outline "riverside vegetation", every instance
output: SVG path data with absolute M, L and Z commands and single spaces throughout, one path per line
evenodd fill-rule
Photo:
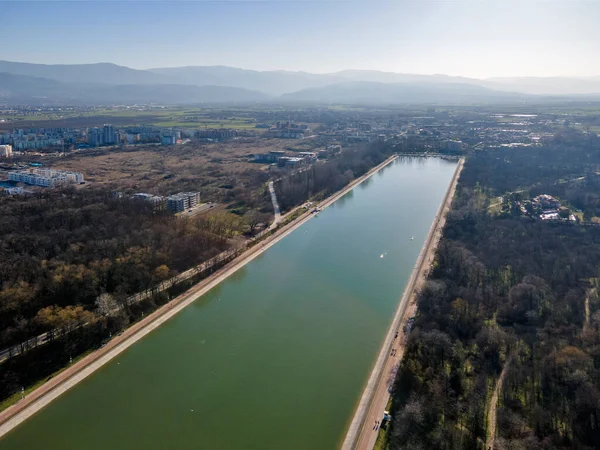
M 600 228 L 596 225 L 599 206 L 600 139 L 593 135 L 565 129 L 542 147 L 488 150 L 468 157 L 430 277 L 419 295 L 419 310 L 396 381 L 393 393 L 393 420 L 388 431 L 389 449 L 485 449 L 489 438 L 488 421 L 496 419 L 495 449 L 600 449 L 600 304 L 597 293 L 600 262 Z M 540 193 L 554 194 L 574 211 L 582 211 L 583 222 L 543 221 L 522 213 L 516 201 Z M 507 367 L 495 412 L 488 407 L 503 367 Z M 490 199 L 502 195 L 504 199 L 502 212 L 490 213 Z

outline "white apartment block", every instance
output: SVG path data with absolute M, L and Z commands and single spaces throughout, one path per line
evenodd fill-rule
M 11 181 L 20 182 L 31 185 L 46 187 L 53 187 L 66 184 L 80 184 L 84 182 L 84 178 L 83 174 L 76 172 L 47 169 L 29 169 L 9 173 L 7 178 Z

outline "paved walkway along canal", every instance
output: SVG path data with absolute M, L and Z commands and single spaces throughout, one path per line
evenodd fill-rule
M 332 449 L 340 444 L 430 226 L 454 172 L 455 163 L 439 159 L 400 159 L 370 178 L 171 319 L 0 440 L 0 449 L 161 449 Z

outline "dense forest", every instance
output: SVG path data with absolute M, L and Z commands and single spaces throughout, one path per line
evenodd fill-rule
M 153 287 L 171 277 L 220 253 L 231 246 L 231 238 L 236 234 L 253 231 L 257 221 L 250 217 L 221 213 L 188 220 L 180 219 L 165 211 L 154 211 L 150 203 L 129 198 L 117 198 L 107 191 L 91 189 L 65 189 L 61 190 L 45 190 L 30 196 L 0 197 L 0 350 L 22 343 L 47 331 L 53 331 L 51 343 L 10 359 L 0 365 L 0 400 L 45 374 L 51 373 L 69 359 L 99 343 L 98 339 L 108 337 L 110 330 L 117 331 L 139 316 L 141 305 L 132 305 L 129 296 Z
M 465 166 L 431 274 L 419 295 L 419 309 L 406 353 L 399 369 L 393 394 L 393 419 L 389 431 L 389 449 L 484 449 L 490 445 L 490 423 L 496 422 L 495 449 L 600 449 L 600 303 L 597 290 L 600 273 L 600 228 L 592 221 L 598 210 L 598 170 L 600 166 L 600 142 L 596 136 L 567 130 L 543 147 L 504 149 L 493 149 L 470 155 Z M 557 195 L 572 208 L 585 212 L 585 223 L 544 221 L 522 214 L 519 208 L 505 208 L 502 212 L 491 214 L 489 207 L 491 199 L 516 192 L 522 197 L 543 192 Z M 489 407 L 495 387 L 504 369 L 504 375 L 495 411 Z

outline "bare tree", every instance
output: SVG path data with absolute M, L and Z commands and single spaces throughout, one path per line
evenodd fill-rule
M 119 309 L 119 305 L 111 294 L 107 293 L 102 293 L 98 298 L 95 303 L 98 314 L 105 317 L 113 314 Z

